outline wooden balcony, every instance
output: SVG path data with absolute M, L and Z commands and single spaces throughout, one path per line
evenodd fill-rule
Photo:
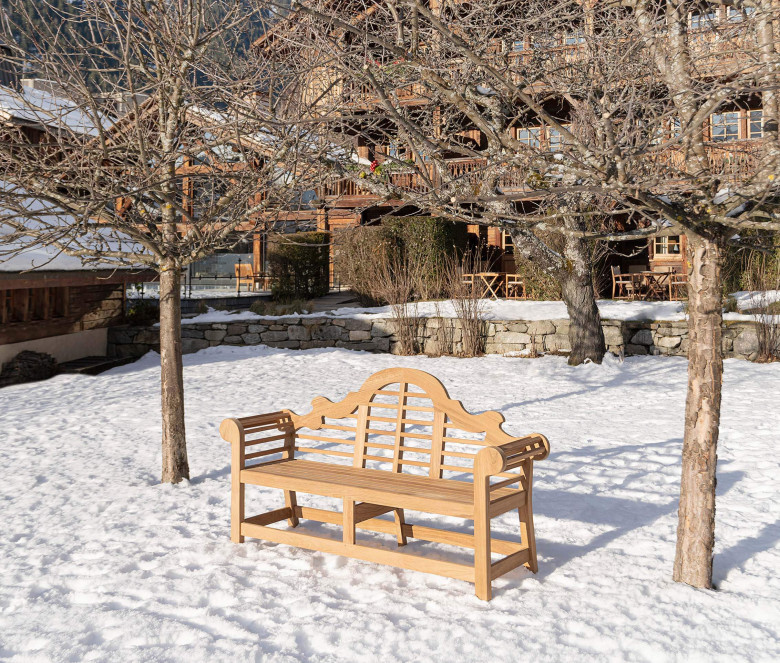
M 707 144 L 707 156 L 712 174 L 728 181 L 735 181 L 748 177 L 755 172 L 759 165 L 759 155 L 762 145 L 762 140 L 739 140 L 737 141 L 711 142 Z M 678 174 L 680 180 L 684 180 L 685 166 L 685 156 L 680 148 L 669 148 L 653 156 L 650 161 L 655 167 L 668 173 L 669 177 L 674 178 Z
M 748 177 L 756 170 L 761 143 L 758 139 L 708 143 L 707 150 L 712 174 L 727 181 L 734 181 Z M 379 198 L 352 180 L 340 180 L 327 186 L 322 194 L 329 203 L 336 207 L 357 207 L 370 204 Z M 448 174 L 447 181 L 452 184 L 478 187 L 485 179 L 486 160 L 465 158 L 447 161 Z M 671 182 L 684 182 L 684 160 L 680 149 L 668 149 L 649 157 L 650 169 L 660 171 Z M 405 191 L 423 194 L 429 192 L 429 185 L 418 172 L 409 169 L 393 171 L 380 177 L 387 178 L 391 184 Z M 499 185 L 504 192 L 519 192 L 532 190 L 527 184 L 528 174 L 517 168 L 504 174 L 499 179 Z M 441 179 L 432 172 L 429 179 L 437 186 Z M 394 205 L 401 204 L 401 200 L 389 204 Z

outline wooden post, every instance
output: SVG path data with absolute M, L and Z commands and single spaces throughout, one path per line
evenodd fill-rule
M 232 443 L 231 484 L 231 540 L 235 543 L 244 543 L 244 537 L 241 533 L 240 528 L 245 516 L 245 484 L 240 482 L 240 473 L 242 468 L 244 451 L 243 446 L 243 442 Z
M 260 274 L 263 270 L 262 261 L 262 239 L 260 233 L 256 231 L 253 235 L 253 273 L 256 275 Z
M 343 503 L 343 542 L 348 545 L 354 545 L 356 541 L 355 504 L 355 500 L 347 498 L 344 498 Z
M 533 462 L 528 460 L 523 466 L 523 473 L 525 477 L 525 483 L 526 498 L 525 505 L 519 508 L 520 527 L 522 543 L 528 547 L 529 555 L 529 561 L 524 565 L 534 573 L 537 573 L 538 567 L 533 517 L 532 506 L 532 484 Z

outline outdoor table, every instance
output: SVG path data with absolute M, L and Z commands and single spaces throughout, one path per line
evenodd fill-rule
M 481 272 L 474 275 L 479 278 L 483 286 L 481 297 L 489 297 L 493 299 L 499 299 L 505 283 L 505 274 L 500 272 Z

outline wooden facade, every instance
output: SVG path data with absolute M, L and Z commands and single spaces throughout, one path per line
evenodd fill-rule
M 13 344 L 109 327 L 120 322 L 124 314 L 125 292 L 128 283 L 152 280 L 153 276 L 150 272 L 131 272 L 127 270 L 80 270 L 76 271 L 12 272 L 0 272 L 0 345 Z
M 742 180 L 755 171 L 757 149 L 763 137 L 763 115 L 759 96 L 746 94 L 738 103 L 712 114 L 702 128 L 707 142 L 707 154 L 714 171 L 721 173 L 723 182 Z M 321 229 L 341 229 L 372 223 L 387 214 L 426 213 L 401 200 L 385 200 L 361 187 L 359 180 L 345 179 L 329 183 L 318 194 L 323 205 Z M 402 160 L 418 158 L 399 141 L 394 141 L 385 126 L 376 136 L 376 141 L 358 131 L 355 146 L 357 156 L 364 162 L 394 164 L 392 171 L 383 175 L 395 185 L 412 192 L 426 193 L 428 185 L 414 168 L 403 169 Z M 742 57 L 735 48 L 734 38 L 722 39 L 722 28 L 735 25 L 734 8 L 714 7 L 703 19 L 702 10 L 694 9 L 690 17 L 690 28 L 707 59 L 703 66 L 715 71 L 731 58 Z M 625 267 L 638 271 L 685 272 L 685 242 L 683 236 L 648 239 L 640 258 Z M 508 235 L 500 229 L 469 225 L 470 244 L 480 247 L 480 257 L 486 269 L 514 273 L 514 248 Z M 334 80 L 333 72 L 322 72 L 321 78 L 313 77 L 311 94 L 323 93 L 325 80 L 353 114 L 368 113 L 382 102 L 370 85 Z M 540 149 L 555 152 L 561 149 L 561 135 L 553 128 L 529 118 L 525 126 L 516 126 L 513 130 L 515 139 Z M 495 43 L 495 53 L 521 64 L 532 61 L 534 46 L 524 40 L 506 40 Z M 566 62 L 576 62 L 583 51 L 582 40 L 564 34 L 551 37 L 551 48 Z M 483 158 L 452 158 L 447 161 L 448 175 L 468 181 L 472 172 L 476 178 L 486 164 Z M 431 103 L 424 91 L 416 84 L 394 90 L 400 106 L 427 106 Z M 526 172 L 510 172 L 503 176 L 499 186 L 507 193 L 530 191 Z M 486 145 L 486 137 L 476 128 L 464 125 L 459 135 L 477 152 Z M 674 165 L 682 158 L 679 151 L 672 147 L 652 157 Z M 565 101 L 549 99 L 545 103 L 554 104 L 560 117 L 567 117 Z M 416 163 L 418 167 L 425 168 L 434 184 L 440 175 L 432 166 Z M 607 260 L 616 264 L 626 262 L 616 256 Z M 676 129 L 670 123 L 667 139 Z M 262 40 L 274 39 L 272 30 Z

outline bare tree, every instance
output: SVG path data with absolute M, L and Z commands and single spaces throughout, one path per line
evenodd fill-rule
M 778 129 L 780 5 L 774 0 L 722 0 L 714 2 L 627 0 L 599 3 L 529 0 L 525 2 L 431 3 L 415 0 L 337 3 L 308 0 L 298 3 L 281 37 L 319 52 L 326 75 L 321 81 L 323 105 L 331 104 L 334 127 L 357 135 L 357 151 L 372 167 L 342 167 L 337 174 L 383 201 L 400 200 L 444 217 L 500 226 L 512 233 L 516 249 L 559 279 L 572 320 L 573 363 L 604 353 L 585 248 L 586 240 L 629 240 L 669 231 L 685 232 L 689 245 L 689 373 L 675 580 L 701 587 L 711 587 L 714 532 L 716 455 L 722 383 L 721 323 L 722 253 L 727 244 L 749 245 L 749 234 L 780 231 L 780 149 Z M 544 239 L 550 231 L 564 238 L 560 251 Z M 612 218 L 614 225 L 594 220 Z
M 276 211 L 293 217 L 320 166 L 319 143 L 308 138 L 302 124 L 291 121 L 289 105 L 280 111 L 279 101 L 290 72 L 282 64 L 254 59 L 248 67 L 246 36 L 271 15 L 266 7 L 217 0 L 83 0 L 58 11 L 46 5 L 57 20 L 40 26 L 28 12 L 31 4 L 9 0 L 24 22 L 3 25 L 2 37 L 18 64 L 48 82 L 47 95 L 19 92 L 15 98 L 27 122 L 5 129 L 0 144 L 0 179 L 3 183 L 1 222 L 14 231 L 6 239 L 5 253 L 33 243 L 52 245 L 89 263 L 144 265 L 159 272 L 163 482 L 177 482 L 190 476 L 185 439 L 180 317 L 180 286 L 183 267 L 237 241 L 237 235 L 274 222 Z M 313 156 L 307 163 L 301 157 L 304 150 Z

